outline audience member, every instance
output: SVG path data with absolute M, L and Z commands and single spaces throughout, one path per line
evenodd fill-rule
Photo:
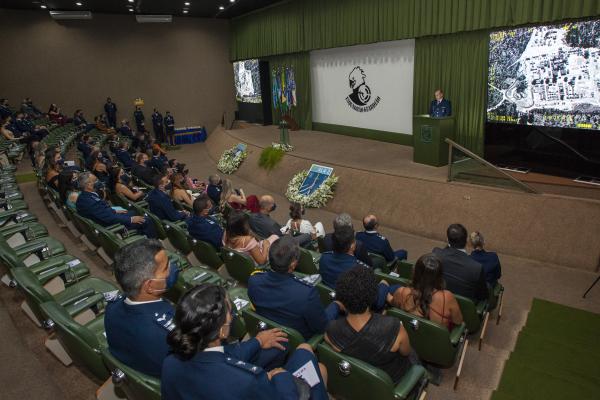
M 233 210 L 229 215 L 227 219 L 225 235 L 223 239 L 223 244 L 228 247 L 245 254 L 249 255 L 254 261 L 258 265 L 266 263 L 268 259 L 268 254 L 270 246 L 278 237 L 273 235 L 259 242 L 252 234 L 249 223 L 249 217 L 245 212 Z
M 157 108 L 154 108 L 153 115 L 152 113 L 152 118 L 153 128 L 156 140 L 160 143 L 162 143 L 166 142 L 165 138 L 163 121 L 163 117 L 160 113 Z
M 319 263 L 319 271 L 324 284 L 332 288 L 336 289 L 336 282 L 339 276 L 344 272 L 353 268 L 357 263 L 365 267 L 369 267 L 355 257 L 354 252 L 356 245 L 353 228 L 346 226 L 341 226 L 332 234 L 333 250 L 322 253 Z
M 209 183 L 207 187 L 207 193 L 214 205 L 218 205 L 221 204 L 222 181 L 219 175 L 214 174 L 210 175 L 208 179 Z
M 54 190 L 58 191 L 58 178 L 61 171 L 62 171 L 63 161 L 61 158 L 55 159 L 57 158 L 52 158 L 47 161 L 47 169 L 45 175 L 46 184 Z
M 361 360 L 385 371 L 396 385 L 412 365 L 408 357 L 411 349 L 408 335 L 399 319 L 371 312 L 370 306 L 375 302 L 378 295 L 378 286 L 376 278 L 372 270 L 363 267 L 357 266 L 342 274 L 338 281 L 336 289 L 336 298 L 341 304 L 347 316 L 331 322 L 328 327 L 325 337 L 326 342 L 336 351 Z
M 117 159 L 123 166 L 126 170 L 130 170 L 134 164 L 134 160 L 133 160 L 129 151 L 129 142 L 126 140 L 120 140 L 118 147 L 114 152 Z
M 173 222 L 184 220 L 190 216 L 189 211 L 177 211 L 169 194 L 171 190 L 171 184 L 168 177 L 165 175 L 156 175 L 154 183 L 154 189 L 149 192 L 146 198 L 150 211 L 160 219 Z
M 91 146 L 92 139 L 90 135 L 86 134 L 85 133 L 82 137 L 81 141 L 78 143 L 77 148 L 82 154 L 84 160 L 88 160 L 91 154 L 92 150 L 92 144 Z
M 148 221 L 142 216 L 138 216 L 129 211 L 116 211 L 104 200 L 95 191 L 98 180 L 91 172 L 80 173 L 78 181 L 81 192 L 77 200 L 76 205 L 77 212 L 82 216 L 91 220 L 103 226 L 108 226 L 118 224 L 122 224 L 128 229 L 136 230 L 150 238 L 155 238 L 156 234 L 153 224 Z
M 2 121 L 0 129 L 0 133 L 1 133 L 3 138 L 10 141 L 14 141 L 18 140 L 12 131 L 9 126 L 11 122 L 11 116 L 7 117 Z
M 58 192 L 61 200 L 63 204 L 64 204 L 72 210 L 76 210 L 76 202 L 78 197 L 80 193 L 77 186 L 78 173 L 72 170 L 62 170 L 58 176 Z
M 191 207 L 193 206 L 193 199 L 191 195 L 187 191 L 185 187 L 185 180 L 184 176 L 180 173 L 174 173 L 170 179 L 172 185 L 171 196 L 174 200 Z
M 144 182 L 149 185 L 153 185 L 155 177 L 157 176 L 157 173 L 151 168 L 146 165 L 148 160 L 148 155 L 142 152 L 137 154 L 136 159 L 137 164 L 133 165 L 131 169 L 132 174 Z
M 446 288 L 455 294 L 469 298 L 475 301 L 483 300 L 488 298 L 488 292 L 486 284 L 484 271 L 481 264 L 470 257 L 467 253 L 465 249 L 467 241 L 467 230 L 460 224 L 453 224 L 448 227 L 447 231 L 448 247 L 443 249 L 437 248 L 433 248 L 433 253 L 441 260 L 443 274 L 446 284 Z
M 0 119 L 3 120 L 8 117 L 13 115 L 13 112 L 9 104 L 8 99 L 4 98 L 0 99 Z
M 129 126 L 129 122 L 126 118 L 121 121 L 121 125 L 118 130 L 118 131 L 121 135 L 129 138 L 132 139 L 134 135 L 133 134 L 131 127 Z
M 220 199 L 220 205 L 221 211 L 227 210 L 227 205 L 236 210 L 248 210 L 254 213 L 258 212 L 259 210 L 258 198 L 254 195 L 246 197 L 243 189 L 234 189 L 230 180 L 226 179 L 222 182 L 222 187 Z
M 21 111 L 27 115 L 30 118 L 36 119 L 41 118 L 44 116 L 43 112 L 40 110 L 35 106 L 30 98 L 25 98 L 21 106 Z
M 321 222 L 318 222 L 313 226 L 309 220 L 303 219 L 305 212 L 305 207 L 299 203 L 292 203 L 290 206 L 290 217 L 285 226 L 281 227 L 280 231 L 284 234 L 290 234 L 293 236 L 297 236 L 301 234 L 309 234 L 313 240 L 317 238 L 325 235 L 324 228 Z
M 400 287 L 393 293 L 389 295 L 388 300 L 392 305 L 410 313 L 430 320 L 444 326 L 451 332 L 454 326 L 462 323 L 463 319 L 459 305 L 453 294 L 448 290 L 444 290 L 444 286 L 443 269 L 441 261 L 433 254 L 425 254 L 416 261 L 411 285 L 406 287 Z
M 152 157 L 149 161 L 148 165 L 154 169 L 158 172 L 163 174 L 167 172 L 168 163 L 168 159 L 164 155 L 164 151 L 157 144 L 152 147 Z
M 131 180 L 130 176 L 126 173 L 124 169 L 118 166 L 114 166 L 112 170 L 112 181 L 114 184 L 114 192 L 123 196 L 127 199 L 131 201 L 139 201 L 145 196 L 144 192 L 140 190 L 136 190 L 131 187 Z
M 299 245 L 289 236 L 285 236 L 276 240 L 271 246 L 269 252 L 269 263 L 271 270 L 265 273 L 257 273 L 250 277 L 248 284 L 248 295 L 258 313 L 263 316 L 284 326 L 295 329 L 307 340 L 313 336 L 324 332 L 328 322 L 337 318 L 340 309 L 338 302 L 333 302 L 324 310 L 318 291 L 312 284 L 302 281 L 293 274 L 300 256 Z
M 366 247 L 362 241 L 356 239 L 356 244 L 354 254 L 358 260 L 370 266 L 373 266 L 373 263 L 369 255 Z M 353 231 L 353 226 L 352 219 L 350 215 L 346 213 L 342 213 L 337 215 L 333 221 L 333 226 L 334 232 L 338 229 L 345 226 L 350 227 Z M 325 235 L 322 242 L 323 246 L 323 251 L 333 251 L 333 243 L 332 239 L 333 233 L 330 233 Z
M 483 235 L 478 231 L 474 231 L 469 235 L 470 242 L 473 249 L 470 256 L 474 260 L 481 264 L 484 272 L 486 282 L 490 288 L 493 288 L 501 277 L 501 268 L 500 261 L 497 254 L 494 252 L 489 252 L 484 249 L 485 244 Z
M 173 318 L 175 313 L 172 305 L 162 298 L 163 294 L 173 286 L 177 280 L 179 270 L 175 264 L 170 264 L 167 254 L 158 240 L 146 240 L 136 242 L 119 250 L 115 256 L 114 271 L 115 277 L 122 290 L 122 294 L 108 302 L 104 318 L 105 332 L 109 350 L 113 356 L 128 366 L 148 375 L 156 377 L 160 376 L 163 362 L 170 350 L 167 341 L 167 335 L 174 327 Z
M 272 235 L 279 236 L 283 236 L 281 225 L 271 218 L 270 213 L 276 209 L 276 204 L 272 196 L 268 195 L 264 195 L 260 198 L 259 205 L 259 212 L 253 213 L 250 217 L 250 225 L 252 230 L 260 237 L 268 237 Z M 310 244 L 313 236 L 309 233 L 302 233 L 297 235 L 296 239 L 301 246 L 306 246 Z
M 161 378 L 162 400 L 175 400 L 201 397 L 208 399 L 271 399 L 282 398 L 299 399 L 298 388 L 292 373 L 309 363 L 313 366 L 320 382 L 311 388 L 302 382 L 306 390 L 310 390 L 310 399 L 328 400 L 325 385 L 326 370 L 317 360 L 310 346 L 306 344 L 300 345 L 290 357 L 284 369 L 278 368 L 267 372 L 255 364 L 254 360 L 263 349 L 282 348 L 282 344 L 286 339 L 284 333 L 276 329 L 260 332 L 256 337 L 236 345 L 224 345 L 223 342 L 228 338 L 233 319 L 231 302 L 227 298 L 227 294 L 222 287 L 211 284 L 200 284 L 184 294 L 178 304 L 174 321 L 175 328 L 168 336 L 168 342 L 173 352 L 164 360 Z
M 211 244 L 217 252 L 221 250 L 224 231 L 218 223 L 208 215 L 213 206 L 211 201 L 206 193 L 202 193 L 194 200 L 193 207 L 193 216 L 187 219 L 186 224 L 187 222 L 188 231 L 191 237 Z
M 110 186 L 110 175 L 108 166 L 105 162 L 105 158 L 103 153 L 99 150 L 94 150 L 90 156 L 90 169 L 93 174 L 106 186 Z
M 49 118 L 51 122 L 63 125 L 67 122 L 68 122 L 66 117 L 59 111 L 61 111 L 56 104 L 52 103 L 49 108 L 48 114 L 48 118 Z
M 378 254 L 384 257 L 388 263 L 396 259 L 401 260 L 407 259 L 407 251 L 403 249 L 394 251 L 391 246 L 388 239 L 378 233 L 379 224 L 375 215 L 367 215 L 363 220 L 364 231 L 356 233 L 356 239 L 362 241 L 365 245 L 368 252 Z

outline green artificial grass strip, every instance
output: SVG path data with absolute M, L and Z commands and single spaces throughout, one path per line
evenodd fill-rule
M 37 180 L 35 172 L 31 172 L 31 173 L 16 175 L 16 182 L 19 183 L 23 183 L 35 181 Z
M 492 394 L 492 400 L 510 400 L 515 399 L 548 400 L 575 398 L 580 399 L 597 399 L 600 392 L 600 363 L 598 359 L 600 352 L 600 315 L 538 299 L 534 299 L 526 324 L 519 335 L 515 348 L 505 366 L 498 389 Z

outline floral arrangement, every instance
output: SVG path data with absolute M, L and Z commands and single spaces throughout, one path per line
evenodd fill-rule
M 272 142 L 272 143 L 271 147 L 281 150 L 285 152 L 290 152 L 293 150 L 293 146 L 289 144 L 280 143 Z
M 230 149 L 224 151 L 222 155 L 217 164 L 217 169 L 222 172 L 226 174 L 231 174 L 237 170 L 243 161 L 247 156 L 247 151 L 245 145 L 239 143 L 238 145 Z
M 334 193 L 333 191 L 334 187 L 338 181 L 338 177 L 334 175 L 329 176 L 317 190 L 311 194 L 307 196 L 299 193 L 299 190 L 303 182 L 310 172 L 307 170 L 303 170 L 294 176 L 288 184 L 286 196 L 291 202 L 297 202 L 302 204 L 307 207 L 320 208 L 324 206 L 330 198 L 332 198 Z

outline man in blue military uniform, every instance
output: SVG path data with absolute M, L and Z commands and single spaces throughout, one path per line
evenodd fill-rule
M 133 138 L 133 134 L 130 126 L 129 125 L 129 121 L 126 119 L 125 119 L 121 121 L 121 126 L 119 129 L 119 134 L 120 134 L 129 138 Z
M 153 224 L 148 221 L 142 216 L 138 216 L 130 212 L 119 212 L 115 210 L 94 191 L 98 180 L 96 176 L 88 172 L 80 174 L 78 180 L 81 191 L 76 203 L 77 212 L 82 216 L 91 220 L 103 226 L 108 226 L 117 224 L 121 224 L 130 229 L 138 230 L 140 232 L 150 238 L 155 238 L 156 234 Z
M 166 173 L 168 166 L 168 159 L 161 151 L 160 147 L 154 147 L 152 150 L 152 158 L 149 160 L 148 165 L 150 167 L 161 173 Z
M 355 246 L 354 255 L 357 259 L 366 264 L 373 267 L 373 262 L 371 258 L 368 254 L 367 248 L 363 242 L 359 240 L 355 240 Z M 352 219 L 350 215 L 346 213 L 341 213 L 335 217 L 333 221 L 333 225 L 334 233 L 340 228 L 346 226 L 354 230 Z M 322 243 L 323 247 L 322 252 L 331 251 L 333 250 L 333 243 L 332 239 L 333 233 L 327 233 L 323 239 Z
M 339 303 L 333 302 L 325 309 L 322 304 L 317 289 L 312 285 L 294 276 L 293 272 L 297 266 L 300 255 L 299 246 L 291 236 L 283 236 L 272 244 L 269 251 L 269 261 L 272 271 L 255 274 L 250 277 L 248 284 L 248 295 L 255 308 L 257 313 L 286 327 L 293 328 L 303 335 L 306 340 L 317 334 L 324 333 L 328 322 L 337 318 L 340 311 Z
M 443 117 L 448 117 L 452 115 L 452 111 L 451 102 L 445 99 L 444 98 L 444 93 L 441 89 L 437 89 L 434 94 L 435 98 L 430 105 L 429 112 L 429 116 L 438 118 Z
M 162 294 L 176 282 L 179 270 L 174 264 L 170 265 L 167 254 L 158 240 L 149 240 L 136 242 L 119 250 L 115 258 L 114 272 L 123 294 L 108 302 L 104 319 L 104 324 L 109 350 L 117 359 L 136 370 L 155 377 L 160 377 L 162 364 L 169 351 L 166 338 L 173 327 L 174 308 L 170 303 L 162 299 Z
M 319 271 L 324 284 L 334 289 L 337 278 L 344 272 L 359 264 L 369 267 L 357 259 L 354 254 L 356 244 L 354 236 L 354 232 L 352 228 L 347 226 L 342 226 L 335 231 L 332 236 L 333 251 L 327 251 L 322 254 L 319 263 Z
M 159 112 L 157 108 L 154 108 L 154 111 L 152 115 L 152 120 L 155 137 L 158 143 L 163 143 L 165 142 L 164 133 L 163 116 Z
M 224 232 L 218 223 L 209 216 L 209 213 L 213 206 L 211 201 L 206 193 L 202 193 L 193 201 L 193 207 L 194 215 L 186 220 L 188 231 L 193 238 L 206 242 L 212 245 L 216 251 L 221 251 L 223 236 Z
M 119 143 L 119 147 L 115 150 L 115 155 L 118 161 L 122 164 L 125 169 L 129 170 L 134 165 L 134 161 L 131 156 L 130 152 L 128 150 L 129 143 L 125 140 L 123 140 Z
M 77 144 L 77 149 L 81 152 L 84 159 L 84 161 L 88 159 L 92 151 L 91 139 L 90 135 L 86 134 L 85 133 L 82 137 L 81 141 Z
M 139 132 L 144 132 L 145 130 L 145 117 L 142 110 L 140 106 L 136 106 L 135 108 L 134 115 L 134 119 L 136 123 L 136 130 Z
M 342 226 L 337 229 L 332 236 L 333 246 L 333 251 L 322 253 L 319 263 L 319 272 L 322 278 L 322 283 L 331 288 L 335 289 L 336 282 L 339 276 L 346 271 L 358 265 L 368 268 L 370 267 L 356 258 L 354 254 L 356 243 L 354 236 L 354 230 L 348 226 Z M 387 282 L 382 279 L 378 289 L 378 296 L 376 302 L 372 308 L 375 311 L 379 311 L 385 306 L 387 294 L 400 287 L 396 285 L 390 288 Z
M 104 106 L 105 113 L 107 118 L 108 127 L 112 128 L 116 128 L 117 127 L 116 123 L 117 117 L 117 107 L 115 103 L 113 103 L 110 97 L 108 97 Z
M 166 111 L 166 114 L 164 118 L 164 126 L 165 126 L 168 143 L 171 145 L 175 145 L 175 140 L 174 136 L 175 130 L 175 123 L 174 118 L 170 113 L 169 111 Z
M 154 189 L 149 192 L 146 198 L 150 211 L 162 220 L 174 222 L 183 220 L 189 217 L 189 211 L 177 211 L 174 207 L 171 197 L 167 194 L 171 189 L 171 185 L 167 176 L 165 175 L 160 175 L 155 177 L 154 185 Z
M 0 119 L 4 119 L 10 116 L 12 116 L 13 112 L 8 102 L 8 99 L 3 98 L 1 99 L 0 100 Z
M 368 252 L 378 254 L 384 257 L 388 263 L 395 259 L 404 260 L 407 258 L 407 251 L 403 249 L 394 251 L 391 246 L 388 239 L 381 235 L 377 230 L 379 226 L 378 221 L 375 215 L 367 215 L 363 220 L 364 231 L 356 233 L 356 240 L 360 240 L 366 245 Z

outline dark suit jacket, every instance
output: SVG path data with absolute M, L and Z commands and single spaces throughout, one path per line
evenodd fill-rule
M 360 240 L 356 240 L 355 257 L 362 262 L 372 267 L 373 263 L 370 256 L 368 254 L 368 250 L 364 243 Z M 324 251 L 333 251 L 332 233 L 327 233 L 324 238 L 324 244 L 325 248 Z
M 487 299 L 488 295 L 484 271 L 481 264 L 474 260 L 466 253 L 451 247 L 447 247 L 443 249 L 434 248 L 432 252 L 442 260 L 443 275 L 446 283 L 446 289 L 454 293 L 471 299 L 475 301 Z
M 281 227 L 279 224 L 268 215 L 260 213 L 253 213 L 250 217 L 250 226 L 253 231 L 258 235 L 263 238 L 267 238 L 272 235 L 282 236 Z
M 131 167 L 131 170 L 132 174 L 141 179 L 146 183 L 150 185 L 151 185 L 155 184 L 153 182 L 155 174 L 156 174 L 152 168 L 138 164 L 136 164 Z
M 172 200 L 168 195 L 160 190 L 155 188 L 149 192 L 146 198 L 150 211 L 162 220 L 165 220 L 173 222 L 184 220 L 188 215 L 182 211 L 178 211 L 174 208 Z

